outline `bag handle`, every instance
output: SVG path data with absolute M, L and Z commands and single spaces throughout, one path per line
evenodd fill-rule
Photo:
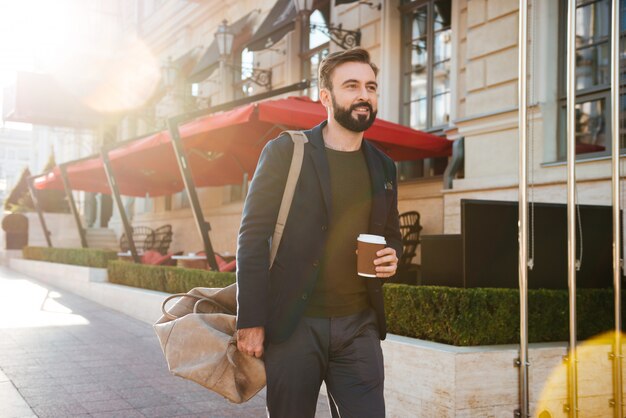
M 284 131 L 289 134 L 294 144 L 293 154 L 286 184 L 281 203 L 272 239 L 272 243 L 270 251 L 270 268 L 272 266 L 277 253 L 290 209 L 301 170 L 304 156 L 304 144 L 308 142 L 308 139 L 302 131 Z
M 168 296 L 162 303 L 161 310 L 164 316 L 170 320 L 174 320 L 180 318 L 166 311 L 165 307 L 168 302 L 173 299 L 177 298 L 188 297 L 193 298 L 198 300 L 194 303 L 193 314 L 197 313 L 197 309 L 199 304 L 203 302 L 207 302 L 212 304 L 223 311 L 225 313 L 232 314 L 236 314 L 232 310 L 213 300 L 201 296 L 185 293 L 176 293 Z

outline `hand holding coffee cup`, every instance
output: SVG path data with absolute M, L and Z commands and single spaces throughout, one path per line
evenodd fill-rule
M 357 240 L 358 247 L 357 252 L 357 272 L 359 276 L 368 277 L 388 278 L 394 275 L 397 268 L 397 260 L 396 253 L 394 249 L 386 246 L 386 241 L 384 237 L 376 235 L 366 234 L 360 234 Z

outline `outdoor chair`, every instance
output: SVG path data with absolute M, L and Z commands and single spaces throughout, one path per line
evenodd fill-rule
M 236 271 L 236 261 L 234 258 L 228 262 L 224 257 L 217 253 L 213 253 L 218 266 L 219 272 L 232 272 Z M 195 254 L 200 255 L 204 255 L 207 253 L 204 251 L 200 251 Z M 207 263 L 207 269 L 210 269 L 210 267 Z
M 408 211 L 399 215 L 400 231 L 402 237 L 403 249 L 403 253 L 398 262 L 398 270 L 395 277 L 389 281 L 397 283 L 417 284 L 420 265 L 411 262 L 416 255 L 417 248 L 420 243 L 420 236 L 422 228 L 420 221 L 421 215 L 416 211 Z
M 155 229 L 154 232 L 155 237 L 154 241 L 154 245 L 151 249 L 157 251 L 163 255 L 167 254 L 169 248 L 173 237 L 172 226 L 168 224 Z
M 144 252 L 149 250 L 153 248 L 155 243 L 155 235 L 154 231 L 150 228 L 145 226 L 139 226 L 135 227 L 132 227 L 132 234 L 136 249 Z M 123 233 L 120 239 L 120 248 L 122 252 L 126 252 L 130 250 L 129 243 L 125 233 Z
M 166 266 L 176 266 L 176 260 L 172 259 L 172 256 L 178 254 L 170 253 L 164 255 L 155 250 L 146 250 L 141 257 L 141 264 L 153 265 Z

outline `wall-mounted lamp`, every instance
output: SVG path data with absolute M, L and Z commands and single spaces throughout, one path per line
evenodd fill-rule
M 355 31 L 342 29 L 342 23 L 337 26 L 313 24 L 309 24 L 311 33 L 315 30 L 322 32 L 332 41 L 337 45 L 344 49 L 346 49 L 360 45 L 361 35 L 360 28 Z M 298 14 L 308 18 L 313 10 L 313 0 L 293 0 Z
M 220 60 L 226 65 L 238 71 L 246 70 L 251 71 L 251 75 L 246 79 L 262 87 L 265 87 L 269 90 L 271 90 L 272 71 L 261 69 L 255 67 L 251 68 L 246 68 L 234 65 L 227 62 L 228 57 L 232 54 L 233 41 L 235 36 L 229 28 L 227 20 L 223 20 L 219 26 L 215 34 L 220 55 Z

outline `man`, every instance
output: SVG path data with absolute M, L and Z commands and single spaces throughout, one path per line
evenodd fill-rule
M 325 382 L 330 396 L 341 417 L 385 417 L 383 391 L 384 371 L 380 340 L 385 338 L 386 330 L 382 293 L 382 280 L 395 274 L 399 255 L 402 249 L 398 218 L 396 173 L 393 161 L 363 138 L 363 132 L 373 124 L 377 111 L 377 68 L 371 61 L 367 51 L 356 48 L 328 55 L 319 66 L 320 100 L 327 110 L 328 119 L 305 133 L 309 141 L 305 146 L 304 161 L 283 235 L 273 266 L 269 268 L 270 239 L 274 229 L 294 147 L 289 135 L 283 135 L 268 143 L 261 155 L 244 207 L 237 252 L 238 311 L 237 326 L 238 349 L 246 354 L 264 358 L 267 377 L 267 408 L 270 418 L 291 418 L 314 417 L 321 382 Z M 385 236 L 388 247 L 377 252 L 376 266 L 377 278 L 364 278 L 356 275 L 356 238 L 362 233 Z

